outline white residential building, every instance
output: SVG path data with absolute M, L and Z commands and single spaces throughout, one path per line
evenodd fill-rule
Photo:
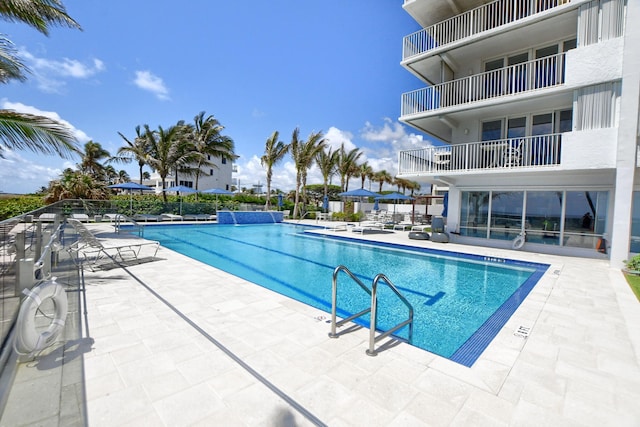
M 199 191 L 215 188 L 231 191 L 232 181 L 232 174 L 235 170 L 235 165 L 232 160 L 216 157 L 208 156 L 207 160 L 212 162 L 215 166 L 201 167 L 202 172 L 199 177 L 198 182 L 198 189 Z M 179 174 L 177 183 L 174 175 L 168 175 L 165 180 L 165 188 L 180 185 L 195 189 L 196 185 L 196 179 L 195 175 Z M 162 180 L 155 170 L 150 176 L 150 180 L 145 182 L 145 185 L 154 186 L 157 194 L 162 194 Z
M 508 248 L 523 229 L 526 233 L 525 251 L 610 258 L 612 267 L 621 267 L 631 254 L 640 252 L 640 182 L 636 174 L 638 163 L 640 72 L 640 0 L 405 0 L 403 7 L 424 29 L 404 37 L 402 65 L 425 83 L 423 87 L 402 95 L 401 121 L 441 140 L 445 145 L 399 152 L 399 177 L 449 187 L 447 226 L 456 242 Z

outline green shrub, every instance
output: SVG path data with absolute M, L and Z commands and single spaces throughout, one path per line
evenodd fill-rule
M 629 260 L 625 261 L 625 264 L 628 270 L 636 271 L 640 271 L 640 255 L 635 256 Z

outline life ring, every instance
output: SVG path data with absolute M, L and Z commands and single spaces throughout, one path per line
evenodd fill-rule
M 63 331 L 68 310 L 68 303 L 66 293 L 64 287 L 57 282 L 53 279 L 42 283 L 30 290 L 26 288 L 23 292 L 26 296 L 21 305 L 16 324 L 17 331 L 14 343 L 14 348 L 18 354 L 24 355 L 27 354 L 31 355 L 42 350 L 50 345 L 58 336 Z M 37 311 L 41 305 L 47 299 L 51 299 L 55 307 L 55 315 L 48 327 L 45 331 L 39 333 L 36 327 L 35 320 Z
M 522 232 L 513 240 L 512 245 L 512 249 L 521 249 L 524 245 L 526 237 L 526 233 Z

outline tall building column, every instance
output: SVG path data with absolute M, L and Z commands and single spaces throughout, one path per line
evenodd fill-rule
M 616 179 L 610 253 L 610 265 L 614 268 L 623 267 L 623 263 L 628 257 L 630 242 L 631 225 L 633 201 L 633 191 L 636 169 L 638 137 L 639 131 L 638 123 L 640 96 L 640 51 L 637 46 L 640 41 L 640 26 L 636 24 L 640 21 L 640 1 L 628 1 L 623 53 L 622 88 L 620 100 L 616 170 Z

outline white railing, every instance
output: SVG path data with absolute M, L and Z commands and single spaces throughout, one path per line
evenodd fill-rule
M 403 48 L 403 60 L 411 57 L 460 40 L 536 14 L 571 2 L 571 0 L 498 0 L 468 11 L 404 37 Z
M 412 91 L 402 95 L 401 115 L 403 116 L 463 104 L 560 85 L 564 83 L 564 64 L 565 54 L 561 53 L 542 58 L 471 76 Z
M 561 141 L 561 133 L 551 134 L 460 144 L 450 146 L 430 147 L 399 152 L 399 174 L 441 174 L 447 172 L 462 172 L 466 171 L 477 172 L 493 169 L 509 169 L 547 167 L 560 164 Z

